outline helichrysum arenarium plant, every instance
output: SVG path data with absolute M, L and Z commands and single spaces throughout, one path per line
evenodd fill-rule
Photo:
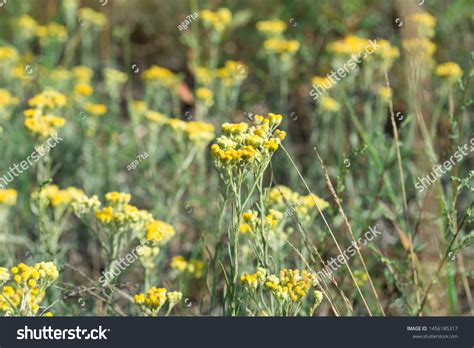
M 313 290 L 318 283 L 316 274 L 303 270 L 282 269 L 277 275 L 268 273 L 264 268 L 258 268 L 255 273 L 244 273 L 240 278 L 241 285 L 244 289 L 243 301 L 245 309 L 249 315 L 256 316 L 286 316 L 311 315 L 321 302 L 323 297 L 321 291 Z M 308 301 L 312 301 L 311 305 Z
M 56 281 L 59 275 L 56 267 L 53 262 L 40 262 L 31 266 L 21 263 L 8 269 L 0 266 L 0 283 L 3 285 L 0 292 L 0 310 L 7 316 L 50 316 L 52 312 L 44 312 L 44 307 L 40 306 L 45 294 L 46 290 Z
M 174 306 L 180 302 L 182 298 L 182 293 L 177 291 L 169 291 L 165 288 L 160 288 L 152 287 L 144 293 L 135 294 L 134 299 L 135 303 L 139 308 L 143 316 L 158 316 L 161 309 L 165 306 L 165 315 L 168 316 L 171 312 Z

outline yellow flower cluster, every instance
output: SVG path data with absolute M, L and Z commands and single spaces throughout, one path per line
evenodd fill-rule
M 369 43 L 367 39 L 363 38 L 353 35 L 348 35 L 342 39 L 331 42 L 328 46 L 328 51 L 334 54 L 343 55 L 350 55 L 355 54 L 359 52 L 362 52 Z
M 207 86 L 211 84 L 214 80 L 215 76 L 215 72 L 205 67 L 197 67 L 195 70 L 195 76 L 197 81 L 200 85 Z
M 264 268 L 258 267 L 256 272 L 251 274 L 245 273 L 240 277 L 241 285 L 249 289 L 255 290 L 260 286 L 264 285 L 266 281 L 267 273 L 267 272 Z
M 85 195 L 83 191 L 74 187 L 69 187 L 65 189 L 59 189 L 59 187 L 55 185 L 48 185 L 39 192 L 35 192 L 31 195 L 35 198 L 39 195 L 41 199 L 45 199 L 52 207 L 58 206 L 62 206 L 69 205 L 83 198 Z
M 7 268 L 0 268 L 0 279 L 4 284 L 10 280 L 12 281 L 11 285 L 6 285 L 2 287 L 0 294 L 0 311 L 6 312 L 10 315 L 24 315 L 29 316 L 34 315 L 38 312 L 40 303 L 45 293 L 46 288 L 50 286 L 59 276 L 56 266 L 53 262 L 42 262 L 31 266 L 21 263 L 11 268 L 9 273 Z
M 13 206 L 16 204 L 17 198 L 17 191 L 13 189 L 0 189 L 0 206 Z
M 437 65 L 435 72 L 436 75 L 440 77 L 449 79 L 454 80 L 458 79 L 463 76 L 463 72 L 461 68 L 457 63 L 453 62 L 448 62 Z
M 242 81 L 246 79 L 248 74 L 248 67 L 244 63 L 237 61 L 232 60 L 228 60 L 223 67 L 217 69 L 216 74 L 221 81 L 224 86 L 229 87 L 236 86 L 243 82 Z
M 91 210 L 95 211 L 101 206 L 101 202 L 99 200 L 97 196 L 88 197 L 85 195 L 82 196 L 77 198 L 72 202 L 72 207 L 74 211 L 74 212 L 77 216 L 82 217 L 88 214 Z
M 163 244 L 170 240 L 176 233 L 172 225 L 169 224 L 160 220 L 153 219 L 146 222 L 145 226 L 146 230 L 146 239 L 150 241 L 159 242 Z
M 90 25 L 97 28 L 102 28 L 106 25 L 107 21 L 107 19 L 105 15 L 90 8 L 81 8 L 79 11 L 79 17 L 81 17 L 84 21 L 85 25 Z
M 77 66 L 71 69 L 78 84 L 79 83 L 90 84 L 90 82 L 93 76 L 93 72 L 92 69 L 86 66 Z
M 257 290 L 259 288 L 270 291 L 271 293 L 277 300 L 282 302 L 287 301 L 296 302 L 302 300 L 305 296 L 310 288 L 316 286 L 318 282 L 316 274 L 305 270 L 300 270 L 284 269 L 280 271 L 278 277 L 277 275 L 267 274 L 266 270 L 259 267 L 256 272 L 252 274 L 244 273 L 240 279 L 242 286 L 247 289 L 253 291 Z
M 389 102 L 389 101 L 392 97 L 392 89 L 388 87 L 384 86 L 383 86 L 379 88 L 378 87 L 377 93 L 381 98 L 384 102 Z
M 144 223 L 152 219 L 152 215 L 146 210 L 140 210 L 135 206 L 128 204 L 131 199 L 131 195 L 126 193 L 117 192 L 110 192 L 105 195 L 106 200 L 110 205 L 99 210 L 98 208 L 101 204 L 97 204 L 97 200 L 92 197 L 92 201 L 87 202 L 83 200 L 82 203 L 96 209 L 95 212 L 95 216 L 102 224 L 107 225 L 111 224 L 120 226 L 130 224 L 130 227 L 135 227 L 140 226 Z
M 418 12 L 420 13 L 415 13 L 409 16 L 408 19 L 413 23 L 414 23 L 417 28 L 420 35 L 423 36 L 430 37 L 430 38 L 434 36 L 434 29 L 436 25 L 436 18 L 430 14 L 426 12 Z
M 156 316 L 161 308 L 168 302 L 168 314 L 176 304 L 181 301 L 182 297 L 182 293 L 176 291 L 170 292 L 165 288 L 160 288 L 152 287 L 144 293 L 135 294 L 134 299 L 135 303 L 140 307 L 144 315 Z
M 256 163 L 260 163 L 270 159 L 273 154 L 279 147 L 280 142 L 285 138 L 286 132 L 277 129 L 282 120 L 282 116 L 277 114 L 270 113 L 267 117 L 256 115 L 254 121 L 254 125 L 250 126 L 246 123 L 226 123 L 222 125 L 223 135 L 216 139 L 216 143 L 211 146 L 211 154 L 217 168 L 225 171 L 229 168 L 242 169 L 246 169 Z
M 185 273 L 190 275 L 195 278 L 201 278 L 203 275 L 204 265 L 203 261 L 191 258 L 192 259 L 186 260 L 183 256 L 180 255 L 172 257 L 170 265 L 172 269 L 179 271 L 181 273 Z
M 287 211 L 286 215 L 296 214 L 300 220 L 305 221 L 310 220 L 310 210 L 313 212 L 318 210 L 312 209 L 317 203 L 317 205 L 321 211 L 329 207 L 329 203 L 316 195 L 301 195 L 287 187 L 282 185 L 280 185 L 272 188 L 269 193 L 267 201 L 267 206 L 278 211 Z M 289 212 L 288 204 L 292 208 Z
M 402 40 L 402 45 L 406 51 L 413 54 L 417 54 L 421 57 L 426 58 L 431 58 L 436 50 L 436 46 L 433 42 L 426 38 L 413 38 L 409 39 Z
M 155 82 L 162 86 L 166 88 L 172 88 L 176 87 L 179 82 L 179 78 L 169 69 L 154 65 L 142 73 L 142 78 L 146 81 Z
M 389 68 L 393 65 L 393 61 L 399 57 L 400 56 L 400 52 L 398 48 L 394 46 L 392 46 L 390 42 L 386 40 L 382 39 L 377 39 L 377 45 L 380 47 L 377 47 L 375 53 L 374 51 L 375 57 L 379 57 L 382 61 L 385 67 Z
M 104 77 L 106 82 L 109 86 L 120 85 L 124 84 L 128 79 L 128 77 L 125 73 L 115 69 L 109 68 L 105 68 L 103 72 L 104 73 Z
M 122 204 L 115 207 L 109 206 L 104 207 L 100 210 L 96 209 L 95 214 L 96 218 L 103 224 L 108 225 L 113 224 L 118 225 L 135 224 L 150 220 L 151 219 L 151 215 L 148 211 L 144 210 L 140 210 L 136 207 L 132 205 L 126 204 Z
M 417 27 L 418 37 L 406 39 L 402 41 L 402 45 L 409 54 L 414 55 L 417 60 L 424 61 L 430 61 L 436 49 L 436 45 L 430 40 L 434 35 L 435 31 L 434 30 L 436 23 L 436 18 L 425 12 L 413 14 L 408 19 Z
M 196 68 L 195 73 L 196 79 L 199 85 L 204 86 L 210 86 L 217 77 L 221 83 L 226 87 L 232 87 L 237 86 L 242 83 L 242 81 L 246 79 L 248 75 L 248 69 L 247 65 L 239 61 L 227 60 L 223 66 L 215 70 L 211 70 L 204 67 L 200 67 Z
M 248 210 L 242 214 L 242 222 L 239 228 L 240 233 L 244 234 L 251 233 L 256 233 L 261 220 L 257 212 L 252 210 Z M 280 211 L 273 209 L 269 209 L 268 213 L 265 217 L 264 222 L 267 233 L 271 234 L 276 231 L 274 230 L 283 217 L 283 215 Z
M 67 30 L 64 26 L 54 22 L 51 22 L 46 25 L 42 26 L 36 26 L 36 34 L 40 40 L 40 42 L 45 43 L 51 41 L 65 42 L 67 38 Z
M 0 89 L 0 110 L 2 109 L 6 109 L 6 108 L 11 106 L 16 105 L 19 103 L 19 98 L 15 97 L 12 96 L 8 90 L 4 89 Z
M 27 15 L 23 15 L 14 19 L 13 24 L 17 34 L 24 39 L 29 39 L 33 38 L 36 32 L 36 29 L 38 24 L 37 23 L 31 16 Z
M 18 52 L 14 47 L 6 46 L 0 46 L 0 62 L 5 63 L 10 63 L 16 61 L 18 58 Z
M 196 98 L 208 107 L 212 106 L 214 102 L 213 100 L 214 96 L 213 92 L 209 88 L 203 87 L 201 87 L 196 90 Z
M 186 141 L 196 145 L 206 145 L 215 137 L 214 130 L 215 130 L 213 125 L 209 123 L 198 121 L 191 121 L 187 122 L 179 119 L 174 118 L 169 120 L 166 124 L 169 127 L 176 133 L 184 137 Z
M 102 116 L 107 112 L 107 108 L 106 105 L 102 104 L 98 104 L 87 102 L 84 106 L 84 110 L 94 116 Z
M 28 100 L 28 106 L 35 108 L 46 108 L 53 109 L 62 107 L 66 105 L 67 100 L 65 96 L 57 91 L 53 89 L 46 89 L 46 90 L 36 95 L 32 98 Z
M 330 78 L 327 77 L 315 76 L 311 79 L 312 84 L 316 86 L 316 87 L 321 86 L 325 87 L 326 88 L 330 88 L 330 87 L 332 84 L 333 83 Z
M 287 29 L 287 25 L 284 21 L 280 20 L 269 20 L 265 21 L 261 21 L 257 22 L 256 26 L 257 30 L 269 36 L 277 36 L 281 34 Z
M 207 10 L 202 10 L 199 14 L 203 21 L 206 27 L 211 28 L 219 33 L 223 32 L 230 24 L 232 20 L 232 14 L 230 10 L 226 8 L 220 8 L 216 11 Z
M 74 88 L 74 92 L 77 96 L 81 97 L 82 96 L 90 96 L 93 92 L 93 88 L 89 84 L 83 83 L 77 83 Z
M 146 221 L 144 226 L 145 234 L 145 240 L 141 239 L 141 243 L 143 244 L 139 253 L 139 258 L 141 263 L 143 267 L 147 269 L 151 269 L 155 268 L 158 257 L 160 253 L 160 247 L 169 241 L 176 233 L 174 229 L 171 225 L 159 220 L 152 219 Z M 144 244 L 144 240 L 151 243 Z
M 284 300 L 282 301 L 290 300 L 294 302 L 302 300 L 310 288 L 317 285 L 317 278 L 316 274 L 305 270 L 300 270 L 284 269 L 280 271 L 279 276 L 271 275 L 267 276 L 265 283 L 265 288 L 270 289 L 270 290 L 277 300 Z
M 124 193 L 115 191 L 107 193 L 106 192 L 105 198 L 108 203 L 116 205 L 122 204 L 126 204 L 130 202 L 131 198 L 131 194 Z
M 341 106 L 340 105 L 336 100 L 326 95 L 323 95 L 320 99 L 319 103 L 322 110 L 328 112 L 336 112 L 340 111 Z
M 41 137 L 46 137 L 51 135 L 57 133 L 58 129 L 63 127 L 65 124 L 65 120 L 64 118 L 51 115 L 41 115 L 42 110 L 38 109 L 29 109 L 25 110 L 24 114 L 26 118 L 24 122 L 25 128 L 29 130 L 33 135 L 37 135 Z
M 299 42 L 296 40 L 289 40 L 281 38 L 271 38 L 264 41 L 264 49 L 271 52 L 279 54 L 293 54 L 297 52 L 300 46 Z
M 148 110 L 146 111 L 145 112 L 145 118 L 152 122 L 153 123 L 159 125 L 163 125 L 168 123 L 169 119 L 168 117 L 161 113 L 156 111 Z

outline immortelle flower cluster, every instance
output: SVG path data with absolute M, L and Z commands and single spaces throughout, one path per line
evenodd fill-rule
M 300 311 L 303 302 L 306 298 L 311 288 L 317 287 L 318 281 L 315 273 L 306 270 L 290 269 L 282 269 L 277 275 L 268 273 L 266 269 L 258 267 L 255 273 L 244 273 L 240 278 L 241 284 L 244 288 L 248 296 L 254 300 L 254 302 L 259 304 L 258 308 L 260 312 L 256 314 L 265 315 L 278 315 L 282 316 L 291 315 L 295 315 Z M 318 291 L 313 291 L 314 303 L 312 311 L 322 302 L 322 293 Z M 261 301 L 264 297 L 269 297 L 268 301 Z
M 40 304 L 45 295 L 45 290 L 55 282 L 59 275 L 56 267 L 53 262 L 40 262 L 31 266 L 21 263 L 11 268 L 9 272 L 8 268 L 0 267 L 0 284 L 4 284 L 0 292 L 0 311 L 5 313 L 8 316 L 36 316 L 41 308 Z M 39 314 L 45 316 L 53 315 L 49 312 Z
M 252 171 L 263 164 L 268 163 L 273 154 L 277 151 L 281 142 L 286 136 L 286 132 L 277 129 L 282 120 L 282 115 L 270 113 L 265 117 L 260 115 L 256 115 L 252 125 L 245 123 L 224 123 L 222 126 L 223 135 L 216 139 L 216 143 L 211 146 L 211 155 L 214 161 L 216 167 L 226 184 L 236 178 L 242 179 L 244 175 Z

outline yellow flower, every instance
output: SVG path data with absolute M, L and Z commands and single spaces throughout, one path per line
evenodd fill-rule
M 90 8 L 81 8 L 78 13 L 79 13 L 79 17 L 81 17 L 84 21 L 85 25 L 90 25 L 100 29 L 104 27 L 107 23 L 107 19 L 105 15 L 100 12 L 97 12 Z
M 22 16 L 15 18 L 13 23 L 15 28 L 20 36 L 25 39 L 31 39 L 35 34 L 36 29 L 38 24 L 37 23 L 31 16 L 27 15 L 22 15 Z
M 429 58 L 433 55 L 436 50 L 436 46 L 433 42 L 428 39 L 424 38 L 413 38 L 411 39 L 406 39 L 402 41 L 402 45 L 409 53 L 413 54 L 417 54 L 423 58 Z
M 384 64 L 387 68 L 389 68 L 393 65 L 393 61 L 400 56 L 400 52 L 398 48 L 394 46 L 391 45 L 389 41 L 382 39 L 377 39 L 377 45 L 379 46 L 375 52 L 376 56 L 381 58 Z
M 188 139 L 193 143 L 197 145 L 207 145 L 214 137 L 214 126 L 209 123 L 198 121 L 190 121 L 186 123 L 185 133 Z
M 272 52 L 279 54 L 293 54 L 297 51 L 298 51 L 300 45 L 298 41 L 294 40 L 288 40 L 280 38 L 270 38 L 272 39 L 265 40 L 264 43 L 264 48 L 269 51 Z
M 92 69 L 86 66 L 77 66 L 72 69 L 72 71 L 78 83 L 82 83 L 89 84 L 92 78 L 93 74 L 93 73 Z
M 280 20 L 269 20 L 267 21 L 261 21 L 257 22 L 256 26 L 258 30 L 266 35 L 271 36 L 276 36 L 281 34 L 287 29 L 287 25 L 284 21 Z
M 32 117 L 28 117 L 24 122 L 25 127 L 33 134 L 42 137 L 46 137 L 51 135 L 57 133 L 57 129 L 63 127 L 65 124 L 65 119 L 63 118 L 50 115 L 44 115 L 46 116 Z
M 448 62 L 437 65 L 435 72 L 436 75 L 441 77 L 444 78 L 455 80 L 461 78 L 463 74 L 462 70 L 458 64 L 454 62 Z
M 104 71 L 104 76 L 107 84 L 111 86 L 124 84 L 128 79 L 128 75 L 118 70 L 110 68 L 105 68 Z
M 166 288 L 160 288 L 152 287 L 144 293 L 137 294 L 133 297 L 135 302 L 141 309 L 143 314 L 147 315 L 156 316 L 165 303 L 168 302 L 168 313 L 182 298 L 182 293 L 176 291 L 168 292 Z
M 171 225 L 159 220 L 152 220 L 147 222 L 146 227 L 146 239 L 155 242 L 159 242 L 162 244 L 166 242 L 172 238 L 176 233 L 174 229 Z
M 86 103 L 84 106 L 84 110 L 88 112 L 95 116 L 103 116 L 107 111 L 107 107 L 103 104 Z
M 52 22 L 44 26 L 36 26 L 36 34 L 39 38 L 41 43 L 45 43 L 51 40 L 54 40 L 60 42 L 65 42 L 67 38 L 67 30 L 64 26 L 54 22 Z
M 314 76 L 311 80 L 312 84 L 317 87 L 321 86 L 325 88 L 330 88 L 331 84 L 332 86 L 332 81 L 327 77 Z
M 196 97 L 201 101 L 207 106 L 209 107 L 210 106 L 213 104 L 213 93 L 210 89 L 203 87 L 201 87 L 196 90 Z
M 167 123 L 169 119 L 168 117 L 161 113 L 156 111 L 151 111 L 151 110 L 145 112 L 145 117 L 150 121 L 159 125 L 162 125 Z
M 328 51 L 335 54 L 344 55 L 350 55 L 355 54 L 359 52 L 362 52 L 369 43 L 368 39 L 363 38 L 353 35 L 349 35 L 344 38 L 333 42 L 328 45 Z
M 421 36 L 432 37 L 434 36 L 434 28 L 436 25 L 436 18 L 426 12 L 421 12 L 419 13 L 415 13 L 409 16 L 409 20 L 413 22 L 417 27 Z
M 15 61 L 19 58 L 18 52 L 14 47 L 6 46 L 0 46 L 0 62 L 6 63 L 10 63 Z
M 167 295 L 167 299 L 171 304 L 172 305 L 178 303 L 182 298 L 182 293 L 180 292 L 175 291 L 171 292 L 168 292 Z
M 170 263 L 171 268 L 175 269 L 181 272 L 182 272 L 187 269 L 187 262 L 183 256 L 173 256 L 171 260 L 171 265 Z
M 210 10 L 203 10 L 199 13 L 204 23 L 204 25 L 215 30 L 220 33 L 224 31 L 228 27 L 232 20 L 232 14 L 230 10 L 226 8 L 220 8 L 214 12 Z
M 12 96 L 8 90 L 4 89 L 0 89 L 0 108 L 6 108 L 10 106 L 17 105 L 19 102 L 19 98 L 15 97 Z
M 377 90 L 377 94 L 381 97 L 384 102 L 389 102 L 392 96 L 392 89 L 388 87 L 384 86 L 382 87 L 381 87 Z
M 10 274 L 7 268 L 1 267 L 0 268 L 0 283 L 6 283 L 10 278 Z
M 324 95 L 320 98 L 320 106 L 323 111 L 332 112 L 338 112 L 340 109 L 340 104 L 334 99 L 328 96 Z
M 148 69 L 143 73 L 142 77 L 145 81 L 149 81 L 156 82 L 163 86 L 167 88 L 171 88 L 176 86 L 179 82 L 178 77 L 171 71 L 168 69 L 154 65 Z
M 95 214 L 96 218 L 102 222 L 103 223 L 107 224 L 112 222 L 114 217 L 114 212 L 112 207 L 105 207 L 101 210 L 96 210 Z
M 314 194 L 310 195 L 302 196 L 301 195 L 299 199 L 301 204 L 309 208 L 315 207 L 317 205 L 321 211 L 329 207 L 329 203 L 323 199 Z
M 52 89 L 48 89 L 36 95 L 32 98 L 28 100 L 28 105 L 31 107 L 41 108 L 45 107 L 53 109 L 61 107 L 65 105 L 67 101 L 66 97 L 62 94 Z
M 213 82 L 214 78 L 214 73 L 210 70 L 204 67 L 197 67 L 195 72 L 196 78 L 199 84 L 206 86 L 210 85 Z
M 70 187 L 64 190 L 59 190 L 54 196 L 50 197 L 51 203 L 52 206 L 65 205 L 72 203 L 72 202 L 76 201 L 84 196 L 84 192 L 81 190 L 74 187 Z
M 74 88 L 74 93 L 78 95 L 85 96 L 89 96 L 93 93 L 93 89 L 90 85 L 82 83 L 81 84 L 77 84 Z
M 124 204 L 128 203 L 131 199 L 131 195 L 130 194 L 114 191 L 112 192 L 106 193 L 105 198 L 109 203 L 114 204 Z
M 222 126 L 222 130 L 224 134 L 231 135 L 236 135 L 244 133 L 248 128 L 249 127 L 247 123 L 242 122 L 237 124 L 228 123 L 224 123 Z

